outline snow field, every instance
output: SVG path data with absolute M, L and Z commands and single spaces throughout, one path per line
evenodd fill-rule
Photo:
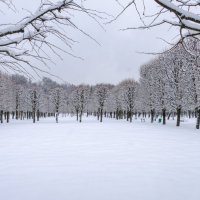
M 165 128 L 160 124 L 141 123 L 139 119 L 131 124 L 125 121 L 119 121 L 107 119 L 101 124 L 92 118 L 84 118 L 82 124 L 77 123 L 74 118 L 67 118 L 60 118 L 60 123 L 56 124 L 54 119 L 42 119 L 38 124 L 32 124 L 31 121 L 15 122 L 1 125 L 0 130 L 0 200 L 200 200 L 200 194 L 199 186 L 200 178 L 200 134 L 194 127 L 194 122 L 188 122 L 182 123 L 182 127 L 176 128 L 174 122 L 170 122 Z

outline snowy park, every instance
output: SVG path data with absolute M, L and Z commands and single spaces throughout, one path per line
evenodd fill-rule
M 0 200 L 200 200 L 200 11 L 200 0 L 37 0 L 0 0 Z
M 194 122 L 186 121 L 178 128 L 174 126 L 175 121 L 171 120 L 165 128 L 157 122 L 153 124 L 148 121 L 142 123 L 140 119 L 135 120 L 131 123 L 114 119 L 105 119 L 103 123 L 99 123 L 96 118 L 90 117 L 88 118 L 84 117 L 84 122 L 80 124 L 76 122 L 76 117 L 61 117 L 60 121 L 57 125 L 54 118 L 42 119 L 38 124 L 33 124 L 29 121 L 14 121 L 9 124 L 5 124 L 1 125 L 0 138 L 0 199 L 5 200 L 53 200 L 57 199 L 62 200 L 131 200 L 136 199 L 141 200 L 199 200 L 200 196 L 199 184 L 200 180 L 200 136 L 197 130 L 193 126 Z

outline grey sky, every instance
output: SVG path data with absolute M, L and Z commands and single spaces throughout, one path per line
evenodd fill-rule
M 101 45 L 100 47 L 90 39 L 80 33 L 74 32 L 70 32 L 74 39 L 78 40 L 80 44 L 75 44 L 73 48 L 73 53 L 84 58 L 84 61 L 72 57 L 62 53 L 61 55 L 63 60 L 58 59 L 55 55 L 52 55 L 52 60 L 56 61 L 56 65 L 50 64 L 50 72 L 60 77 L 66 81 L 74 84 L 85 83 L 93 84 L 101 82 L 113 83 L 117 83 L 126 78 L 133 78 L 138 79 L 139 75 L 139 67 L 144 63 L 149 60 L 152 56 L 136 53 L 140 51 L 147 52 L 158 52 L 167 47 L 167 44 L 156 38 L 161 37 L 169 41 L 175 35 L 175 31 L 168 31 L 168 27 L 160 27 L 146 31 L 137 30 L 131 31 L 119 31 L 119 29 L 131 26 L 136 26 L 140 24 L 140 21 L 134 9 L 130 8 L 127 12 L 116 21 L 111 24 L 105 26 L 106 31 L 102 30 L 98 25 L 89 18 L 78 15 L 76 17 L 76 23 L 85 31 L 95 38 Z M 88 0 L 87 5 L 92 8 L 105 11 L 110 14 L 115 15 L 120 12 L 120 8 L 114 0 Z M 32 1 L 22 0 L 15 0 L 17 5 L 18 13 L 9 15 L 20 17 L 21 12 L 26 14 L 25 9 L 23 12 L 22 8 L 32 10 L 36 9 L 39 2 L 39 0 Z M 154 8 L 154 4 L 152 0 L 149 0 L 147 4 L 150 10 Z M 64 45 L 58 42 L 58 45 Z

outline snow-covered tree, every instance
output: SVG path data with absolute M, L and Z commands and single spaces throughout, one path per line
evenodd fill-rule
M 186 71 L 190 89 L 189 88 L 189 93 L 191 102 L 189 104 L 190 107 L 188 108 L 191 110 L 195 110 L 197 114 L 197 119 L 196 128 L 199 129 L 200 127 L 200 56 L 199 58 L 200 52 L 200 43 L 198 39 L 196 39 L 190 38 L 186 43 L 187 47 L 190 51 L 190 56 L 188 56 L 188 58 L 187 63 L 188 67 Z
M 103 120 L 103 114 L 106 101 L 109 95 L 109 93 L 113 87 L 112 85 L 108 84 L 97 84 L 95 87 L 95 99 L 97 104 L 98 119 L 100 116 L 100 122 L 104 121 Z
M 138 87 L 138 83 L 135 80 L 131 79 L 127 79 L 127 80 L 122 81 L 119 85 L 121 93 L 121 99 L 123 103 L 124 107 L 124 110 L 126 110 L 127 116 L 127 121 L 129 118 L 130 122 L 132 122 L 133 112 L 137 110 L 135 110 L 137 94 Z
M 59 88 L 55 88 L 51 90 L 50 94 L 50 98 L 52 103 L 54 107 L 53 109 L 55 113 L 56 117 L 56 123 L 58 123 L 58 117 L 62 107 L 63 106 L 65 102 L 64 101 L 64 92 L 62 88 L 58 87 Z
M 163 25 L 163 24 L 167 24 L 171 27 L 178 28 L 179 30 L 180 38 L 179 42 L 181 42 L 189 37 L 197 37 L 200 33 L 200 24 L 199 7 L 200 5 L 198 0 L 155 0 L 151 1 L 151 4 L 147 4 L 144 0 L 132 0 L 127 4 L 123 8 L 123 10 L 118 14 L 117 18 L 123 13 L 130 7 L 133 6 L 135 9 L 135 11 L 138 15 L 142 25 L 138 27 L 131 27 L 126 29 L 147 29 Z M 115 0 L 118 2 L 125 3 L 121 0 Z M 151 5 L 151 8 L 148 6 Z M 153 14 L 152 12 L 153 9 Z
M 40 113 L 40 109 L 42 104 L 45 103 L 43 97 L 43 90 L 38 86 L 40 85 L 38 85 L 34 83 L 35 84 L 30 85 L 30 87 L 27 92 L 26 97 L 27 108 L 29 111 L 33 120 L 33 123 L 35 123 L 37 118 L 37 121 L 39 121 Z
M 86 110 L 85 110 L 87 106 L 89 99 L 90 91 L 90 87 L 87 85 L 81 85 L 77 86 L 75 90 L 72 92 L 71 97 L 71 103 L 72 107 L 75 112 L 77 117 L 77 121 L 82 122 L 82 118 L 83 114 Z
M 180 122 L 181 112 L 183 108 L 187 105 L 189 90 L 188 85 L 189 87 L 189 81 L 187 78 L 186 70 L 187 68 L 187 62 L 188 54 L 185 50 L 181 45 L 178 45 L 173 51 L 168 53 L 169 54 L 165 60 L 167 64 L 166 74 L 167 76 L 167 84 L 169 89 L 168 93 L 170 97 L 170 106 L 176 111 L 177 115 L 177 121 L 176 125 L 180 127 Z
M 3 68 L 24 74 L 27 76 L 32 77 L 31 73 L 28 72 L 26 68 L 30 67 L 37 75 L 38 71 L 45 72 L 41 67 L 37 67 L 35 63 L 45 64 L 49 61 L 50 57 L 46 52 L 47 48 L 48 49 L 59 57 L 60 57 L 59 52 L 64 52 L 71 55 L 75 57 L 70 50 L 75 41 L 70 35 L 66 33 L 65 28 L 72 29 L 80 32 L 89 38 L 94 40 L 91 36 L 78 27 L 75 22 L 74 18 L 77 14 L 81 13 L 90 17 L 95 20 L 97 20 L 99 13 L 94 10 L 85 8 L 83 1 L 69 0 L 54 1 L 52 0 L 43 0 L 40 4 L 35 12 L 28 12 L 29 14 L 21 19 L 19 22 L 0 22 L 0 56 L 1 54 L 0 64 Z M 7 5 L 6 9 L 15 7 L 15 1 L 9 0 L 0 0 L 0 6 Z M 57 45 L 55 41 L 57 39 L 65 45 L 63 48 Z M 52 37 L 57 38 L 53 40 Z
M 155 115 L 156 103 L 156 92 L 155 88 L 156 84 L 157 84 L 155 79 L 154 78 L 154 72 L 155 74 L 154 68 L 152 64 L 153 61 L 149 62 L 151 63 L 147 63 L 147 64 L 142 66 L 140 70 L 140 83 L 141 85 L 140 90 L 142 87 L 142 93 L 139 93 L 143 96 L 142 97 L 141 99 L 146 108 L 145 107 L 146 112 L 150 113 L 151 119 L 151 123 L 153 123 Z

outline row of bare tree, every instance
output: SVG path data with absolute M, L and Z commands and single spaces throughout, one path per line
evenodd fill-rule
M 96 116 L 102 123 L 104 116 L 119 119 L 126 119 L 132 122 L 133 116 L 145 118 L 146 116 L 150 116 L 152 122 L 161 117 L 164 125 L 168 119 L 176 117 L 177 121 L 175 125 L 180 126 L 181 116 L 193 117 L 197 118 L 196 128 L 199 129 L 200 119 L 200 78 L 199 55 L 200 45 L 198 40 L 191 39 L 187 41 L 188 48 L 186 49 L 180 44 L 162 54 L 156 56 L 156 58 L 140 67 L 140 78 L 138 82 L 130 79 L 123 81 L 117 85 L 105 84 L 98 84 L 94 86 L 84 85 L 59 84 L 46 77 L 40 83 L 33 83 L 27 80 L 24 76 L 18 75 L 14 75 L 10 76 L 2 73 L 0 75 L 0 119 L 2 123 L 4 117 L 8 123 L 10 117 L 18 119 L 32 118 L 34 123 L 41 117 L 55 116 L 58 123 L 59 113 L 64 113 L 76 115 L 78 121 L 82 121 L 83 114 L 92 115 Z M 190 52 L 186 51 L 189 47 Z

